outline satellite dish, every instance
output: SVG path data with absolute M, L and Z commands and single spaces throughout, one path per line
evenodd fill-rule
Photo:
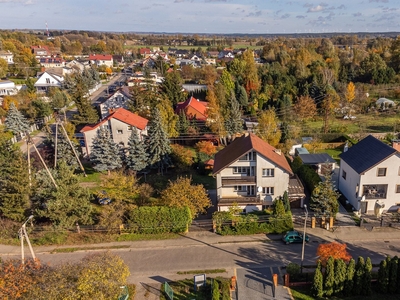
M 258 188 L 258 192 L 261 193 L 262 191 L 262 187 L 260 185 Z

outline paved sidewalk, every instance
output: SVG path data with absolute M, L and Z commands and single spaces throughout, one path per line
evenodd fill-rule
M 274 234 L 268 235 L 263 234 L 239 236 L 222 236 L 209 232 L 189 232 L 175 239 L 161 240 L 152 240 L 125 242 L 119 242 L 103 243 L 88 245 L 34 246 L 35 253 L 50 253 L 56 249 L 65 248 L 72 248 L 83 249 L 81 251 L 110 249 L 117 247 L 134 249 L 182 247 L 206 245 L 212 245 L 228 243 L 255 243 L 280 240 L 282 236 Z M 315 238 L 327 241 L 341 241 L 346 242 L 375 240 L 379 239 L 386 240 L 400 239 L 400 230 L 395 228 L 387 227 L 374 227 L 371 231 L 364 228 L 355 226 L 339 226 L 334 232 L 319 228 L 307 228 L 307 234 Z M 0 256 L 9 256 L 20 255 L 20 245 L 0 245 Z M 298 230 L 302 231 L 304 229 L 299 227 Z

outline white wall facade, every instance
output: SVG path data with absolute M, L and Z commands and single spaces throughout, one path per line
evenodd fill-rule
M 108 129 L 111 133 L 113 141 L 117 144 L 122 148 L 126 148 L 128 145 L 128 140 L 133 130 L 138 130 L 139 137 L 142 141 L 144 135 L 147 135 L 147 126 L 144 130 L 140 130 L 136 128 L 114 118 L 108 119 L 108 121 L 101 125 L 101 127 Z M 83 132 L 85 142 L 85 146 L 82 150 L 85 156 L 90 156 L 91 149 L 93 138 L 95 138 L 100 127 L 100 126 L 92 130 L 87 131 Z
M 260 197 L 261 200 L 265 200 L 272 204 L 272 201 L 276 198 L 283 195 L 288 189 L 290 174 L 255 151 L 255 158 L 252 154 L 252 160 L 245 161 L 241 160 L 237 160 L 216 174 L 217 194 L 217 199 L 243 197 Z M 222 186 L 222 178 L 239 178 L 247 176 L 255 176 L 256 181 L 250 182 L 244 182 L 236 185 L 246 186 L 246 189 L 236 191 L 234 186 Z M 239 207 L 248 211 L 251 209 L 258 210 L 262 209 L 261 205 L 241 205 L 239 201 Z M 247 174 L 243 173 L 243 174 L 234 173 L 234 167 L 245 167 L 249 168 L 249 172 Z M 263 169 L 273 169 L 274 176 L 263 176 Z M 229 206 L 220 206 L 218 210 L 227 210 Z M 273 193 L 267 192 L 269 191 L 273 188 Z
M 387 186 L 383 197 L 371 198 L 367 197 L 366 200 L 368 202 L 367 209 L 371 212 L 374 208 L 377 199 L 385 204 L 384 210 L 387 210 L 396 205 L 396 203 L 400 203 L 400 183 L 400 154 L 396 153 L 381 163 L 362 174 L 357 174 L 347 163 L 342 160 L 341 162 L 339 178 L 339 189 L 348 200 L 357 210 L 360 209 L 360 203 L 359 201 L 363 195 L 369 192 L 363 189 L 366 186 Z M 378 169 L 386 168 L 386 176 L 378 176 Z M 343 171 L 346 171 L 346 179 L 343 178 Z

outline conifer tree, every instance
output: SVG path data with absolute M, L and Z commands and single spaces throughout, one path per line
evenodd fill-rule
M 347 267 L 346 273 L 346 277 L 344 289 L 344 294 L 347 296 L 352 295 L 353 293 L 354 280 L 355 268 L 355 260 L 351 258 Z
M 133 171 L 137 172 L 141 171 L 147 167 L 148 163 L 148 154 L 146 153 L 145 144 L 139 138 L 137 130 L 133 129 L 131 135 L 128 140 L 128 154 L 126 155 L 125 162 L 128 168 Z
M 9 109 L 7 113 L 5 122 L 5 126 L 7 130 L 12 132 L 14 135 L 18 134 L 23 133 L 29 130 L 29 124 L 25 117 L 20 113 L 13 102 L 11 102 Z
M 361 295 L 363 287 L 363 280 L 365 269 L 365 265 L 364 258 L 360 256 L 358 259 L 355 269 L 354 282 L 354 284 L 353 291 L 355 295 Z
M 398 264 L 398 257 L 396 256 L 390 260 L 389 267 L 389 279 L 388 292 L 392 294 L 396 293 L 397 287 L 397 282 Z
M 170 142 L 164 129 L 163 129 L 160 111 L 155 107 L 152 113 L 152 117 L 149 123 L 148 138 L 148 142 L 147 147 L 149 155 L 149 162 L 152 167 L 158 169 L 163 174 L 164 168 L 168 167 L 171 163 L 169 155 L 171 152 Z
M 316 269 L 313 280 L 312 290 L 312 294 L 316 297 L 318 298 L 322 298 L 324 294 L 323 281 L 324 281 L 323 278 L 321 263 L 319 261 Z
M 335 217 L 339 209 L 339 205 L 337 200 L 340 194 L 337 192 L 335 187 L 331 179 L 331 176 L 325 176 L 325 181 L 319 183 L 314 189 L 312 193 L 311 201 L 310 206 L 312 210 L 319 214 L 327 214 L 330 216 Z
M 80 186 L 78 177 L 74 174 L 74 170 L 71 167 L 67 166 L 65 162 L 61 161 L 57 168 L 50 170 L 57 185 L 57 189 L 52 183 L 47 173 L 42 170 L 36 174 L 37 188 L 34 196 L 35 208 L 35 212 L 41 217 L 50 220 L 54 226 L 58 226 L 66 228 L 70 228 L 78 222 L 80 224 L 91 224 L 93 208 L 90 202 L 91 195 L 87 189 Z
M 237 134 L 242 132 L 243 128 L 242 125 L 242 121 L 240 109 L 239 104 L 236 99 L 233 93 L 232 93 L 230 101 L 230 106 L 231 106 L 229 111 L 228 116 L 225 122 L 225 127 L 229 135 L 233 136 Z
M 368 257 L 365 262 L 364 270 L 363 285 L 362 294 L 367 296 L 371 294 L 372 292 L 371 288 L 371 284 L 372 274 L 371 275 L 372 269 L 372 263 L 370 258 Z M 394 286 L 395 290 L 393 291 L 396 291 L 396 285 Z M 397 267 L 397 261 L 396 263 L 396 267 Z M 396 268 L 396 273 L 397 273 L 397 269 Z
M 219 285 L 218 281 L 215 279 L 213 280 L 212 293 L 212 300 L 220 300 L 220 296 Z
M 343 292 L 345 280 L 346 280 L 346 266 L 345 262 L 341 259 L 336 259 L 335 262 L 335 278 L 334 293 L 335 295 L 339 295 Z
M 289 197 L 288 198 L 288 193 L 286 190 L 283 195 L 282 199 L 285 209 L 286 212 L 290 212 L 291 211 Z
M 78 114 L 74 115 L 73 123 L 78 124 L 94 124 L 98 121 L 99 117 L 97 112 L 91 104 L 90 100 L 88 97 L 89 90 L 91 85 L 93 81 L 89 77 L 83 76 L 81 73 L 77 72 L 71 75 L 67 76 L 64 81 L 64 85 L 70 96 L 77 106 Z
M 332 295 L 334 291 L 335 277 L 334 259 L 331 257 L 330 257 L 327 262 L 325 270 L 324 283 L 324 289 L 325 295 L 329 297 L 330 296 Z
M 236 98 L 239 103 L 242 107 L 247 107 L 248 105 L 248 96 L 246 91 L 244 87 L 237 82 L 239 81 L 236 81 L 235 84 L 235 90 Z
M 183 110 L 182 109 L 179 113 L 179 118 L 178 123 L 179 133 L 180 135 L 184 135 L 184 134 L 188 133 L 188 128 L 189 130 L 190 123 L 185 114 Z
M 107 171 L 109 175 L 111 170 L 117 169 L 122 167 L 122 161 L 120 153 L 120 149 L 118 145 L 112 140 L 110 133 L 107 129 L 101 128 L 97 131 L 97 136 L 93 138 L 92 146 L 92 150 L 90 154 L 90 159 L 93 164 L 95 164 L 94 168 L 98 171 Z
M 384 294 L 385 294 L 388 292 L 389 282 L 389 278 L 388 273 L 389 275 L 388 267 L 388 263 L 387 259 L 385 259 L 381 261 L 378 272 L 378 287 L 380 292 Z
M 29 198 L 30 194 L 29 177 L 27 163 L 20 149 L 13 145 L 5 137 L 0 139 L 0 211 L 3 216 L 9 219 L 20 222 L 24 220 L 27 211 L 30 207 L 30 200 Z

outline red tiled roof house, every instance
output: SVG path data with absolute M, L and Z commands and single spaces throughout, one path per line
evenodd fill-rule
M 237 138 L 229 145 L 220 151 L 215 155 L 213 173 L 216 178 L 218 211 L 227 211 L 235 202 L 242 208 L 244 212 L 250 212 L 256 210 L 261 210 L 267 206 L 272 205 L 272 201 L 276 198 L 283 195 L 289 189 L 289 180 L 293 173 L 284 155 L 280 150 L 276 149 L 252 133 Z
M 192 96 L 189 99 L 184 102 L 182 102 L 178 103 L 176 108 L 175 111 L 176 114 L 180 114 L 182 110 L 183 111 L 188 119 L 192 120 L 193 119 L 200 121 L 205 121 L 207 118 L 207 113 L 208 103 L 203 101 L 200 101 Z
M 97 66 L 104 65 L 105 65 L 109 67 L 113 67 L 113 57 L 112 55 L 100 54 L 90 54 L 89 57 L 90 64 L 99 65 Z
M 142 139 L 144 135 L 147 135 L 147 129 L 148 120 L 127 110 L 123 108 L 118 108 L 113 112 L 97 124 L 87 125 L 80 130 L 80 133 L 83 135 L 84 143 L 81 143 L 82 149 L 84 156 L 90 156 L 91 148 L 93 139 L 97 134 L 98 129 L 101 127 L 108 129 L 111 133 L 114 142 L 118 144 L 122 148 L 127 148 L 128 140 L 133 130 L 137 130 L 141 139 Z

